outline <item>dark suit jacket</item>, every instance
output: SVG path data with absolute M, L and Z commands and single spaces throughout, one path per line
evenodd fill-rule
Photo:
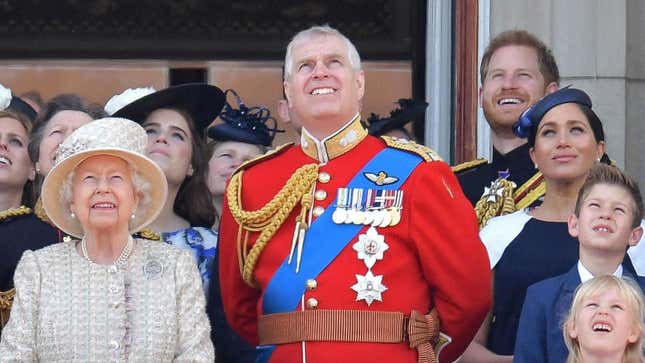
M 255 347 L 250 345 L 239 337 L 230 327 L 225 317 L 221 300 L 221 294 L 219 280 L 219 250 L 213 265 L 213 269 L 209 294 L 207 298 L 207 312 L 211 325 L 211 338 L 215 347 L 216 363 L 253 363 L 256 359 L 256 354 Z
M 570 308 L 575 290 L 581 282 L 576 264 L 567 273 L 535 283 L 528 288 L 520 319 L 514 352 L 514 362 L 523 363 L 547 362 L 562 363 L 566 361 L 568 353 L 564 340 L 562 330 L 562 325 Z M 623 264 L 623 276 L 631 278 L 636 281 L 643 291 L 645 291 L 645 278 L 634 274 Z

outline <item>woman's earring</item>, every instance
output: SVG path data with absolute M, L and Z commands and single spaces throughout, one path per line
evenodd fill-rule
M 534 167 L 535 169 L 539 169 L 538 164 L 536 163 L 534 163 Z
M 136 216 L 134 211 L 133 213 L 132 211 L 131 218 L 133 220 L 134 220 Z
M 74 212 L 71 212 L 70 215 L 71 218 L 73 219 L 77 218 L 76 217 Z

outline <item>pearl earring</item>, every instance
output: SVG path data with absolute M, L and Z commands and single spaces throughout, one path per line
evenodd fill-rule
M 536 163 L 534 163 L 534 167 L 535 169 L 539 169 L 538 164 Z
M 134 220 L 135 218 L 135 213 L 134 211 L 131 215 L 131 219 Z
M 77 218 L 76 217 L 74 212 L 71 212 L 70 215 L 71 218 L 73 219 Z

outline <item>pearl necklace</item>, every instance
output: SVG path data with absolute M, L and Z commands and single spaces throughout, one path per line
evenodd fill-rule
M 134 239 L 130 235 L 126 244 L 118 258 L 114 261 L 114 265 L 118 267 L 123 267 L 127 261 L 127 260 L 132 252 L 134 245 Z M 83 256 L 88 262 L 94 262 L 90 258 L 87 249 L 87 242 L 84 236 L 81 241 L 81 248 Z

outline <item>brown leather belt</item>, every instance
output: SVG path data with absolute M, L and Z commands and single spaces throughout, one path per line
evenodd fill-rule
M 258 329 L 259 341 L 261 345 L 280 344 L 308 341 L 370 342 L 379 343 L 394 343 L 409 342 L 412 349 L 417 348 L 419 356 L 418 363 L 436 363 L 434 345 L 438 342 L 439 332 L 439 319 L 437 311 L 433 309 L 427 316 L 414 311 L 408 316 L 400 312 L 344 310 L 309 310 L 298 312 L 279 313 L 260 316 L 258 320 Z

